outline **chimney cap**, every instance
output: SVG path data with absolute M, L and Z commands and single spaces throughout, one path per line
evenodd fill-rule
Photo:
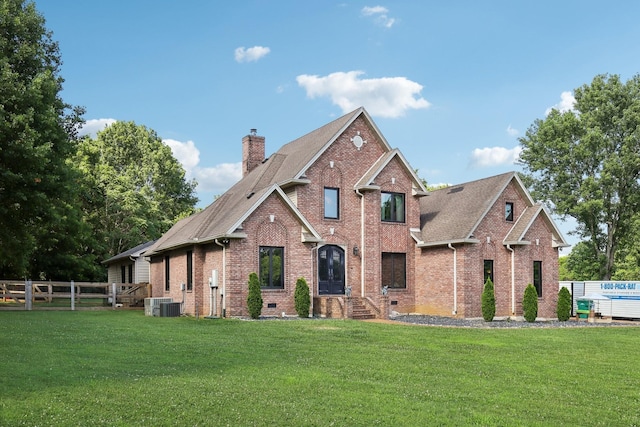
M 257 129 L 255 128 L 251 128 L 250 131 L 250 135 L 257 135 Z

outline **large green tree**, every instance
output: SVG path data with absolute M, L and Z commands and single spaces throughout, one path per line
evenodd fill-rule
M 591 83 L 574 90 L 575 104 L 572 110 L 564 112 L 553 109 L 545 119 L 536 120 L 520 140 L 523 150 L 519 156 L 531 182 L 536 197 L 550 202 L 557 214 L 575 218 L 577 225 L 576 233 L 586 242 L 590 259 L 597 265 L 602 258 L 599 279 L 610 279 L 614 273 L 616 252 L 623 240 L 631 231 L 634 217 L 640 206 L 640 74 L 623 83 L 618 75 L 597 75 Z
M 75 131 L 77 123 L 81 121 L 82 110 L 66 104 L 60 97 L 63 80 L 59 73 L 61 63 L 58 44 L 52 40 L 52 33 L 45 28 L 45 20 L 32 3 L 21 0 L 0 0 L 0 277 L 23 277 L 42 271 L 37 265 L 44 266 L 46 254 L 57 254 L 60 246 L 79 246 L 73 242 L 66 241 L 69 230 L 80 227 L 79 217 L 68 213 L 74 209 L 74 192 L 76 176 L 73 169 L 67 166 L 66 161 L 75 149 Z
M 75 161 L 83 175 L 83 198 L 85 219 L 92 227 L 100 242 L 92 249 L 100 257 L 108 257 L 150 240 L 158 238 L 172 226 L 176 220 L 192 213 L 198 200 L 195 196 L 195 181 L 186 181 L 184 169 L 171 152 L 154 131 L 133 122 L 116 122 L 98 133 L 95 139 L 87 137 L 80 141 Z

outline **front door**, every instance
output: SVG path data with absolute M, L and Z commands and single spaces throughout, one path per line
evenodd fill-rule
M 319 249 L 318 254 L 318 260 L 319 294 L 345 294 L 345 257 L 344 250 L 337 246 L 331 245 L 327 245 Z

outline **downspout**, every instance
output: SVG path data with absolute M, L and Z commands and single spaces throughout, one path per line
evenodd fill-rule
M 355 189 L 356 195 L 360 196 L 361 202 L 361 208 L 360 206 L 361 214 L 361 238 L 360 247 L 361 269 L 361 297 L 365 298 L 365 280 L 364 276 L 365 272 L 365 242 L 364 236 L 365 228 L 365 222 L 364 199 L 364 194 L 357 189 Z
M 452 314 L 457 316 L 457 251 L 450 242 L 447 247 L 453 251 L 453 309 Z
M 511 309 L 512 315 L 515 315 L 515 259 L 515 252 L 513 248 L 511 248 L 510 244 L 507 244 L 506 247 L 511 253 Z
M 222 261 L 222 291 L 220 295 L 222 304 L 222 310 L 221 317 L 226 317 L 226 297 L 225 299 L 226 291 L 226 245 L 218 241 L 218 239 L 213 240 L 218 246 L 222 247 L 223 254 Z

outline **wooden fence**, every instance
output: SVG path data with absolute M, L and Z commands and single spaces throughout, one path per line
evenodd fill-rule
M 140 284 L 116 283 L 62 282 L 24 281 L 0 280 L 0 303 L 8 303 L 12 304 L 0 304 L 0 308 L 4 307 L 17 307 L 27 310 L 52 307 L 54 302 L 69 300 L 68 307 L 72 310 L 76 310 L 76 304 L 90 301 L 97 302 L 102 299 L 103 306 L 115 308 L 120 307 L 130 307 L 143 306 L 145 297 L 151 297 L 151 287 L 148 283 Z

